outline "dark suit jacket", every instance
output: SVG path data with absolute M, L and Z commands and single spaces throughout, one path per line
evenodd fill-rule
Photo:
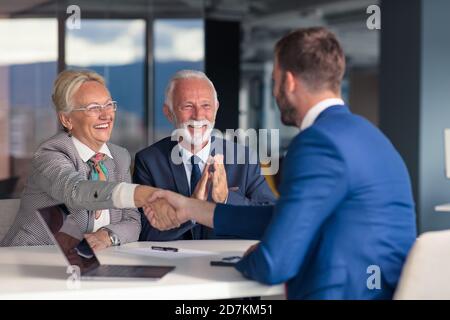
M 223 154 L 229 192 L 227 203 L 235 205 L 270 205 L 274 203 L 275 198 L 261 173 L 259 164 L 249 164 L 250 152 L 248 148 L 222 139 L 212 137 L 211 146 L 211 155 Z M 186 196 L 190 196 L 190 191 L 183 163 L 175 164 L 171 159 L 172 150 L 178 151 L 177 142 L 168 137 L 136 153 L 133 179 L 135 183 L 156 187 L 173 191 Z M 165 241 L 181 239 L 191 239 L 194 232 L 194 238 L 207 239 L 216 238 L 213 231 L 209 228 L 195 224 L 189 221 L 174 229 L 166 231 L 159 231 L 150 225 L 144 214 L 141 214 L 142 229 L 139 240 L 144 241 Z M 226 164 L 229 158 L 234 159 L 233 164 Z M 220 238 L 226 238 L 225 234 Z
M 215 212 L 214 221 L 215 232 L 262 239 L 258 248 L 235 265 L 246 277 L 268 284 L 287 282 L 289 299 L 391 299 L 394 292 L 406 257 L 416 237 L 415 213 L 410 181 L 407 169 L 401 157 L 386 137 L 368 121 L 351 113 L 346 106 L 334 106 L 322 112 L 312 126 L 302 132 L 292 141 L 283 165 L 283 173 L 279 199 L 275 207 L 239 207 L 218 205 Z M 245 221 L 256 221 L 251 226 Z

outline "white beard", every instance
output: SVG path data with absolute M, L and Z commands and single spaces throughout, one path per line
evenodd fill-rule
M 210 138 L 212 131 L 214 127 L 214 122 L 211 122 L 205 119 L 200 121 L 192 120 L 187 121 L 177 126 L 177 133 L 178 137 L 182 137 L 184 143 L 198 147 L 200 146 Z M 187 126 L 194 126 L 194 132 L 192 136 Z M 205 124 L 207 127 L 204 133 L 202 135 L 202 128 Z

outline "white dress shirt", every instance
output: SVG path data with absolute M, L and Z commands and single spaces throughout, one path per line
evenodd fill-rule
M 72 135 L 72 140 L 78 153 L 80 157 L 85 163 L 97 153 L 91 149 L 76 138 Z M 103 209 L 105 210 L 101 210 L 101 213 L 98 219 L 94 219 L 93 233 L 99 229 L 104 226 L 108 225 L 110 222 L 110 213 L 108 209 Z M 106 144 L 103 144 L 98 153 L 103 153 L 112 159 L 113 158 L 109 149 Z
M 321 101 L 314 106 L 310 109 L 309 109 L 301 123 L 300 127 L 300 131 L 302 131 L 308 128 L 313 125 L 318 116 L 325 110 L 332 106 L 341 105 L 345 105 L 344 101 L 341 99 L 336 98 L 332 98 L 330 99 L 326 99 Z
M 113 203 L 116 208 L 135 208 L 134 199 L 134 191 L 137 185 L 122 182 L 117 186 L 113 189 L 112 196 Z M 72 135 L 72 140 L 77 151 L 81 159 L 86 162 L 94 156 L 97 153 L 91 149 L 76 138 Z M 104 209 L 106 210 L 102 210 L 100 217 L 98 219 L 94 219 L 94 223 L 93 232 L 94 232 L 103 227 L 110 224 L 110 213 L 108 209 Z M 103 144 L 99 151 L 112 159 L 114 159 L 107 145 Z

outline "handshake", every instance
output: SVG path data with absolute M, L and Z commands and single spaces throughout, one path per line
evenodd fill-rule
M 193 198 L 186 197 L 171 191 L 141 185 L 136 187 L 134 196 L 136 207 L 142 207 L 145 215 L 152 226 L 162 231 L 178 227 L 185 222 L 189 220 L 195 220 L 199 223 L 213 228 L 213 214 L 216 204 Z
M 140 185 L 135 189 L 135 203 L 137 207 L 142 207 L 145 214 L 148 220 L 152 225 L 154 227 L 160 230 L 166 230 L 178 227 L 184 222 L 189 219 L 184 205 L 185 197 L 169 191 Z
M 219 154 L 209 158 L 200 178 L 190 199 L 174 192 L 146 186 L 138 186 L 135 191 L 135 201 L 136 207 L 142 207 L 145 214 L 148 220 L 152 226 L 162 231 L 178 227 L 183 223 L 189 220 L 193 220 L 212 228 L 215 204 L 204 201 L 208 199 L 208 194 L 211 193 L 212 200 L 216 203 L 225 203 L 228 197 L 228 188 L 223 156 Z

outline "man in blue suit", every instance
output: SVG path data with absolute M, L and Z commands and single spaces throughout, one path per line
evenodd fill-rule
M 259 243 L 248 250 L 245 256 L 235 267 L 247 277 L 268 284 L 286 283 L 288 299 L 390 299 L 394 293 L 404 261 L 416 236 L 414 205 L 407 168 L 398 153 L 386 137 L 368 121 L 351 113 L 340 97 L 340 86 L 345 67 L 344 53 L 334 35 L 324 28 L 308 28 L 295 31 L 281 39 L 275 47 L 274 82 L 273 92 L 281 112 L 283 123 L 300 128 L 300 133 L 293 139 L 285 159 L 279 199 L 275 206 L 245 208 L 188 199 L 166 191 L 157 191 L 152 199 L 167 198 L 176 211 L 171 218 L 178 223 L 187 219 L 194 219 L 199 223 L 215 227 L 216 232 L 261 239 Z M 163 229 L 170 228 L 166 215 L 149 210 L 148 217 L 153 225 Z
M 214 136 L 213 128 L 219 104 L 214 86 L 203 72 L 192 70 L 181 70 L 176 73 L 169 82 L 166 92 L 166 99 L 163 110 L 168 120 L 172 122 L 176 128 L 173 137 L 167 137 L 137 153 L 135 159 L 135 167 L 133 179 L 135 183 L 174 191 L 186 196 L 190 196 L 198 199 L 237 205 L 264 205 L 273 204 L 275 199 L 264 178 L 260 173 L 261 169 L 255 156 L 250 154 L 249 148 Z M 142 229 L 139 239 L 143 241 L 154 240 L 158 241 L 184 239 L 206 239 L 217 238 L 212 229 L 198 224 L 193 220 L 187 221 L 175 229 L 164 231 L 160 231 L 152 227 L 142 214 Z

